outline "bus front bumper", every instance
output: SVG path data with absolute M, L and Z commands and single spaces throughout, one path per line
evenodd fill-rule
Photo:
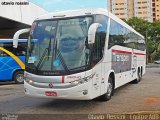
M 41 88 L 35 87 L 31 85 L 25 81 L 24 80 L 24 84 L 25 94 L 32 97 L 50 98 L 57 99 L 64 99 L 81 100 L 89 100 L 93 99 L 91 94 L 91 88 L 92 90 L 91 86 L 92 82 L 90 81 L 86 83 L 82 84 L 79 85 L 74 87 L 62 89 L 45 88 Z

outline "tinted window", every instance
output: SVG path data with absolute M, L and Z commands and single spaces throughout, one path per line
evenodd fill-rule
M 27 43 L 23 42 L 19 42 L 21 43 L 18 43 L 18 48 L 16 50 L 15 48 L 13 52 L 16 54 L 14 55 L 20 56 L 24 56 L 26 53 Z
M 111 20 L 110 27 L 109 41 L 108 48 L 110 48 L 115 45 L 119 45 L 123 46 L 124 40 L 124 38 L 125 30 L 123 26 L 113 20 Z
M 117 45 L 118 45 L 131 48 L 135 49 L 144 50 L 145 50 L 145 44 L 144 39 L 140 37 L 140 36 L 129 30 L 118 23 L 111 19 L 110 28 L 109 41 L 108 48 L 110 49 L 112 46 Z
M 2 47 L 15 55 L 20 56 L 24 56 L 26 51 L 27 43 L 21 42 L 22 43 L 18 43 L 18 48 L 13 48 L 13 43 L 0 43 L 0 47 Z M 0 51 L 0 56 L 9 56 L 9 55 L 2 51 Z
M 102 27 L 99 27 L 96 32 L 95 43 L 93 49 L 93 53 L 92 51 L 93 55 L 93 60 L 94 64 L 98 63 L 102 58 L 103 57 L 105 42 L 106 36 L 107 26 L 108 18 L 106 16 L 102 15 L 96 15 L 95 19 L 95 23 L 99 23 L 102 24 Z
M 138 42 L 137 49 L 142 50 L 144 51 L 145 49 L 145 42 L 143 38 L 139 37 L 138 40 Z
M 11 52 L 13 51 L 13 43 L 0 43 L 0 47 L 1 47 Z M 4 52 L 0 50 L 0 56 L 7 56 L 9 55 Z

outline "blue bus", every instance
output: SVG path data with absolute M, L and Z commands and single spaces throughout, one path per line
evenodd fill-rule
M 25 56 L 27 45 L 27 39 L 20 39 L 18 40 L 18 44 L 17 48 L 14 48 L 13 45 L 13 39 L 0 39 L 0 81 L 10 81 L 14 80 L 17 83 L 23 83 L 24 79 L 24 75 L 23 77 L 25 66 L 24 64 L 25 60 Z

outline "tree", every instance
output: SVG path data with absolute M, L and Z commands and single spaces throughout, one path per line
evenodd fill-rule
M 148 62 L 152 62 L 157 59 L 160 59 L 160 22 L 158 21 L 151 23 L 145 20 L 138 18 L 134 17 L 125 22 L 128 24 L 141 34 L 145 37 L 146 44 L 147 50 L 147 58 Z

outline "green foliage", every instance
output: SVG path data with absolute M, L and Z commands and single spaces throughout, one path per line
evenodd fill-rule
M 141 34 L 145 37 L 146 44 L 147 50 L 148 62 L 153 62 L 155 60 L 160 59 L 160 21 L 158 21 L 151 23 L 142 19 L 134 17 L 125 22 L 128 24 Z

